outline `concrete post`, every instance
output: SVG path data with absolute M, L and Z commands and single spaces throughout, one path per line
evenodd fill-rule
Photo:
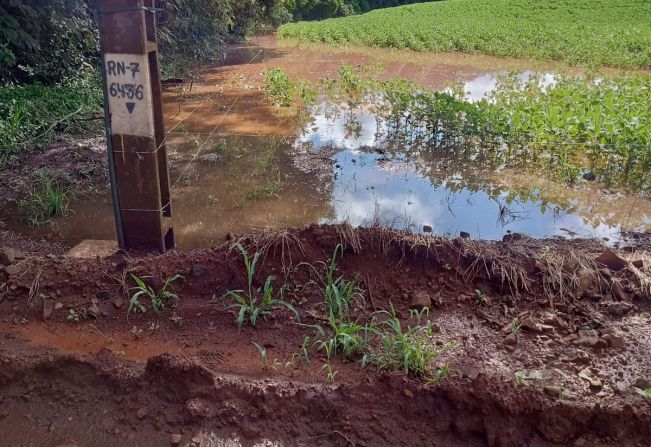
M 107 121 L 107 141 L 119 246 L 124 249 L 158 250 L 162 252 L 175 246 L 171 221 L 171 206 L 167 165 L 159 67 L 158 62 L 154 0 L 96 0 L 102 58 Z

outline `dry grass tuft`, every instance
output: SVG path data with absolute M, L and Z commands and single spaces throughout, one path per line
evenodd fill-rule
M 303 256 L 305 252 L 303 244 L 296 234 L 287 229 L 267 228 L 258 232 L 241 236 L 235 243 L 240 242 L 248 251 L 251 247 L 260 252 L 263 259 L 263 264 L 270 251 L 274 258 L 279 251 L 283 272 L 288 272 L 293 268 L 294 262 L 292 251 L 298 250 Z

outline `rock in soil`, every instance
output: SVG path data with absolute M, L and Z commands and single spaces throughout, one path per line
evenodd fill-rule
M 170 435 L 170 444 L 173 446 L 179 446 L 182 440 L 182 435 L 180 434 L 175 433 Z
M 21 259 L 25 259 L 25 255 L 22 253 L 9 247 L 0 247 L 0 264 L 5 266 L 9 266 L 14 264 Z
M 137 410 L 136 414 L 137 418 L 141 420 L 145 418 L 149 413 L 148 409 L 145 407 L 141 407 Z
M 423 291 L 417 291 L 413 296 L 410 304 L 410 308 L 420 310 L 426 307 L 429 308 L 431 307 L 431 300 L 430 296 L 427 292 Z
M 617 255 L 616 253 L 609 249 L 606 249 L 600 256 L 595 259 L 596 262 L 603 265 L 607 267 L 613 271 L 620 271 L 628 266 L 628 262 Z
M 54 310 L 54 305 L 53 301 L 49 299 L 46 299 L 42 301 L 42 313 L 41 317 L 43 321 L 45 321 L 50 318 Z
M 595 392 L 600 391 L 603 386 L 602 382 L 597 375 L 592 372 L 589 368 L 585 368 L 579 372 L 578 376 L 589 383 L 591 390 Z

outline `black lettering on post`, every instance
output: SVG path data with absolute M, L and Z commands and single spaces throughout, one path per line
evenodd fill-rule
M 118 75 L 121 75 L 126 74 L 126 69 L 125 62 L 123 61 L 118 63 L 117 62 L 116 70 Z
M 116 75 L 115 68 L 116 68 L 116 64 L 115 61 L 107 61 L 107 70 L 109 75 Z
M 139 69 L 139 63 L 135 62 L 131 62 L 133 63 L 130 63 L 129 67 L 132 73 L 132 78 L 135 78 L 136 72 L 137 74 L 140 70 Z

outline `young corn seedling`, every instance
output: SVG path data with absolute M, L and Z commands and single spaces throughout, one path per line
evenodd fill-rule
M 433 339 L 433 330 L 431 321 L 427 320 L 426 324 L 421 324 L 422 317 L 429 315 L 427 307 L 420 311 L 412 311 L 412 317 L 416 319 L 416 325 L 412 326 L 408 325 L 406 331 L 403 332 L 402 325 L 392 306 L 391 311 L 380 311 L 379 313 L 389 316 L 377 331 L 380 341 L 379 347 L 372 350 L 369 361 L 377 366 L 379 370 L 402 370 L 405 374 L 417 377 L 430 378 L 436 381 L 436 374 L 432 369 L 432 362 L 443 353 L 457 345 L 449 344 L 441 348 L 437 347 Z
M 251 258 L 246 250 L 239 242 L 234 245 L 242 255 L 246 271 L 247 290 L 236 290 L 228 291 L 219 298 L 223 301 L 228 298 L 235 302 L 225 308 L 228 309 L 236 309 L 236 321 L 240 330 L 247 321 L 251 326 L 255 326 L 259 318 L 265 318 L 272 313 L 274 308 L 284 307 L 293 312 L 298 320 L 300 319 L 297 311 L 291 304 L 283 300 L 274 298 L 274 293 L 272 283 L 274 277 L 270 275 L 266 279 L 262 288 L 255 288 L 253 283 L 255 276 L 257 263 L 260 257 L 260 253 L 256 252 Z M 212 302 L 216 301 L 214 296 Z
M 132 289 L 136 292 L 132 295 L 127 312 L 127 318 L 133 312 L 144 313 L 148 308 L 139 300 L 146 297 L 150 302 L 151 307 L 157 315 L 165 309 L 167 305 L 176 306 L 179 298 L 177 294 L 168 290 L 171 284 L 176 281 L 184 277 L 178 274 L 168 277 L 165 281 L 163 286 L 159 291 L 155 291 L 152 287 L 148 285 L 140 278 L 133 274 L 131 275 L 137 286 Z
M 315 265 L 307 263 L 302 263 L 297 266 L 307 265 L 315 274 L 318 281 L 311 281 L 321 286 L 324 296 L 324 304 L 326 315 L 328 320 L 342 321 L 347 320 L 351 304 L 355 299 L 359 299 L 364 305 L 364 290 L 359 287 L 356 280 L 346 280 L 343 274 L 336 277 L 337 268 L 336 261 L 338 255 L 343 256 L 344 249 L 342 245 L 338 244 L 335 248 L 332 256 L 327 264 L 321 261 L 314 264 L 318 265 L 322 265 L 325 269 L 325 275 L 321 274 Z

